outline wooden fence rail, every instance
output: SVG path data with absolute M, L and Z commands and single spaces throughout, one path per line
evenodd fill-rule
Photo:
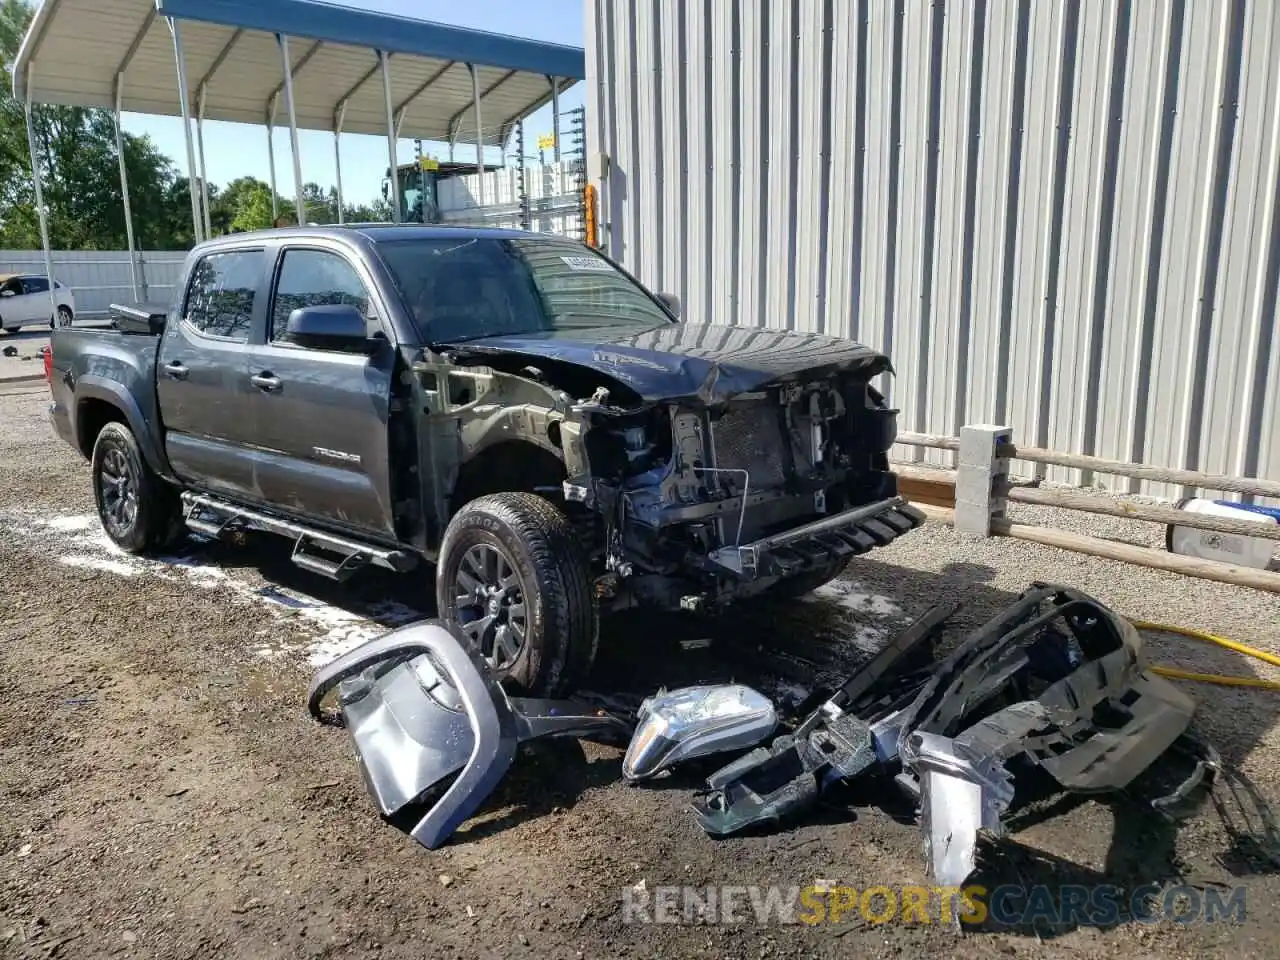
M 1180 555 L 1046 527 L 1012 522 L 1004 516 L 1007 502 L 1047 506 L 1208 531 L 1215 533 L 1280 541 L 1280 525 L 1200 514 L 1160 505 L 1131 502 L 1081 490 L 1044 488 L 1035 483 L 1011 482 L 996 464 L 1012 459 L 1262 497 L 1280 498 L 1280 482 L 1258 478 L 1224 476 L 1194 471 L 1122 462 L 1015 445 L 994 428 L 966 428 L 966 436 L 989 434 L 997 438 L 987 453 L 987 467 L 965 460 L 971 519 L 973 489 L 988 491 L 991 514 L 979 516 L 977 533 L 1014 537 L 1092 555 L 1280 593 L 1280 573 Z M 902 495 L 923 507 L 929 515 L 955 524 L 957 471 L 917 464 L 894 464 Z M 897 443 L 960 452 L 961 438 L 906 432 L 897 436 Z
M 999 445 L 998 455 L 1002 458 L 1073 468 L 1092 472 L 1174 484 L 1206 490 L 1213 490 L 1280 499 L 1280 481 L 1246 477 L 1236 477 L 1189 470 L 1118 461 L 1086 455 L 1063 453 L 1041 448 L 1021 446 L 1010 443 Z M 897 442 L 905 445 L 959 451 L 960 438 L 915 433 L 898 434 Z

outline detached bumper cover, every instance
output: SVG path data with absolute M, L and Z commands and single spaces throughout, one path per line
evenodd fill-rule
M 456 629 L 436 621 L 407 626 L 368 642 L 318 671 L 308 691 L 308 709 L 317 720 L 331 720 L 321 707 L 325 696 L 336 688 L 343 718 L 358 752 L 366 784 L 382 816 L 397 825 L 430 850 L 440 846 L 467 819 L 475 813 L 505 775 L 521 742 L 548 736 L 570 736 L 626 742 L 632 725 L 606 713 L 573 701 L 509 698 L 484 662 Z
M 769 576 L 791 576 L 885 546 L 924 523 L 925 515 L 900 497 L 892 497 L 847 510 L 748 544 L 721 548 L 710 554 L 710 559 L 743 579 L 749 580 Z

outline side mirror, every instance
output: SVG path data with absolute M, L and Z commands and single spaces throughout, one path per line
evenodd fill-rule
M 287 331 L 291 340 L 299 346 L 331 350 L 368 351 L 373 343 L 368 336 L 365 318 L 357 308 L 349 304 L 304 306 L 292 311 L 287 322 Z
M 675 294 L 663 292 L 656 295 L 658 300 L 677 318 L 681 318 L 681 302 L 679 297 Z

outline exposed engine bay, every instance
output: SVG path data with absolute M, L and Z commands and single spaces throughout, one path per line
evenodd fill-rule
M 563 465 L 563 479 L 561 492 L 566 511 L 581 519 L 601 602 L 614 608 L 638 605 L 695 610 L 766 590 L 784 580 L 803 577 L 813 587 L 839 574 L 848 558 L 887 544 L 922 523 L 924 516 L 900 499 L 887 454 L 895 439 L 897 415 L 871 381 L 892 369 L 886 356 L 848 341 L 783 334 L 768 348 L 710 350 L 686 342 L 693 333 L 688 327 L 648 335 L 662 340 L 608 344 L 485 341 L 460 345 L 449 352 L 446 397 L 462 401 L 449 412 L 461 416 L 462 448 L 472 454 L 496 438 L 524 437 L 552 451 Z M 465 379 L 475 389 L 453 387 Z M 467 411 L 483 417 L 469 423 Z
M 605 387 L 578 408 L 591 425 L 583 432 L 586 471 L 571 474 L 565 485 L 566 498 L 590 506 L 604 527 L 603 566 L 611 592 L 629 578 L 640 588 L 639 603 L 655 598 L 655 592 L 678 590 L 683 608 L 763 589 L 783 578 L 814 570 L 838 572 L 847 558 L 887 543 L 916 526 L 922 518 L 896 498 L 896 477 L 889 471 L 886 453 L 894 439 L 896 414 L 871 385 L 850 375 L 808 383 L 783 385 L 737 395 L 715 408 L 677 403 L 654 405 L 634 414 L 612 406 Z M 870 503 L 879 507 L 862 519 L 847 513 Z M 692 589 L 671 579 L 692 577 L 702 589 Z
M 698 575 L 711 599 L 763 589 L 781 578 L 816 569 L 837 571 L 848 557 L 888 542 L 920 522 L 905 504 L 889 504 L 865 521 L 810 528 L 859 506 L 893 501 L 897 479 L 888 470 L 886 452 L 894 439 L 896 414 L 870 385 L 849 376 L 812 383 L 786 385 L 739 395 L 715 408 L 663 404 L 638 414 L 601 418 L 585 439 L 590 478 L 571 478 L 565 486 L 570 495 L 587 498 L 607 527 L 605 569 L 618 577 Z M 697 606 L 696 593 L 680 605 Z

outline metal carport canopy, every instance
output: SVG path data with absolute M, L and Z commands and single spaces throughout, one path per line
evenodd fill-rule
M 516 38 L 308 0 L 45 0 L 35 15 L 12 68 L 15 95 L 25 106 L 36 203 L 54 312 L 53 272 L 31 112 L 35 103 L 106 108 L 114 112 L 126 231 L 136 297 L 138 284 L 130 200 L 119 116 L 124 111 L 183 118 L 189 181 L 201 187 L 191 191 L 193 226 L 197 242 L 212 233 L 202 130 L 205 118 L 267 125 L 273 216 L 276 212 L 275 158 L 271 130 L 277 122 L 290 128 L 296 209 L 300 221 L 306 222 L 298 128 L 333 131 L 340 219 L 342 223 L 341 134 L 345 131 L 387 136 L 393 220 L 399 218 L 395 144 L 401 135 L 454 142 L 462 130 L 475 135 L 477 171 L 483 172 L 483 145 L 504 144 L 515 123 L 585 76 L 585 54 L 580 48 Z M 477 197 L 484 204 L 483 177 Z
M 378 50 L 391 55 L 391 99 L 399 135 L 444 141 L 462 134 L 469 143 L 475 131 L 472 79 L 467 64 L 477 67 L 485 144 L 502 144 L 514 123 L 551 100 L 551 77 L 560 90 L 585 77 L 584 52 L 578 48 L 517 38 L 307 0 L 44 0 L 14 64 L 14 90 L 19 101 L 116 109 L 144 114 L 184 116 L 175 78 L 174 45 L 164 18 L 179 20 L 191 100 L 187 107 L 193 115 L 202 92 L 206 119 L 262 124 L 284 96 L 283 65 L 275 34 L 289 37 L 297 127 L 334 132 L 343 103 L 342 131 L 386 136 L 388 129 Z M 116 99 L 117 77 L 121 79 L 119 104 Z

